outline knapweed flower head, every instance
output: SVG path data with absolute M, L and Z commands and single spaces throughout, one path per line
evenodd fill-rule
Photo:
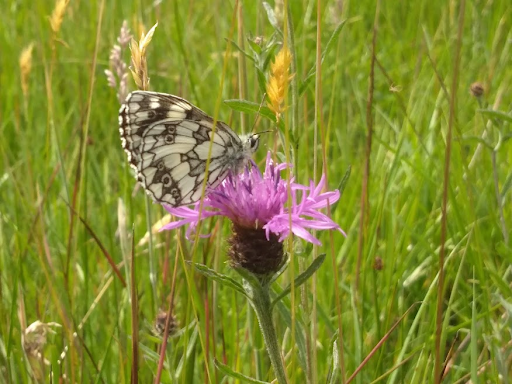
M 200 212 L 200 203 L 196 203 L 193 208 L 187 207 L 165 207 L 168 213 L 182 219 L 163 226 L 162 230 L 174 229 L 188 224 L 187 238 L 196 230 L 199 221 L 214 216 L 224 216 L 230 219 L 233 224 L 233 236 L 229 241 L 231 245 L 230 253 L 232 264 L 245 268 L 254 273 L 261 274 L 276 270 L 283 261 L 282 241 L 292 233 L 297 236 L 318 246 L 321 242 L 308 231 L 312 229 L 320 230 L 329 229 L 341 230 L 338 224 L 319 210 L 335 203 L 340 197 L 339 191 L 321 192 L 325 185 L 325 174 L 317 185 L 312 182 L 307 186 L 295 183 L 293 178 L 289 181 L 281 177 L 281 172 L 290 166 L 285 163 L 275 163 L 268 152 L 265 170 L 263 175 L 255 164 L 246 167 L 244 171 L 237 175 L 230 174 L 219 186 L 209 191 L 203 202 L 203 208 Z

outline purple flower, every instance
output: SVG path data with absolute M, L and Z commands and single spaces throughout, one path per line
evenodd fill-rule
M 324 174 L 317 186 L 311 181 L 309 187 L 294 182 L 293 178 L 289 181 L 281 179 L 281 171 L 289 167 L 287 163 L 278 164 L 273 162 L 268 151 L 265 170 L 263 175 L 255 164 L 245 168 L 244 172 L 237 175 L 230 175 L 218 186 L 214 190 L 209 191 L 203 202 L 203 209 L 200 213 L 200 203 L 195 203 L 194 208 L 184 207 L 176 208 L 165 206 L 166 210 L 171 214 L 182 219 L 163 226 L 161 230 L 170 230 L 188 224 L 187 237 L 196 229 L 199 221 L 209 217 L 221 215 L 229 218 L 237 231 L 256 230 L 265 234 L 266 240 L 270 241 L 274 238 L 281 242 L 292 233 L 314 244 L 321 245 L 320 241 L 309 233 L 308 229 L 322 230 L 327 229 L 336 229 L 343 233 L 339 226 L 326 215 L 320 212 L 321 209 L 333 204 L 340 198 L 339 190 L 321 193 L 326 183 Z

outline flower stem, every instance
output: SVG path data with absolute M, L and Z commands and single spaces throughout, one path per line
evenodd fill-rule
M 246 284 L 245 287 L 251 298 L 251 303 L 256 313 L 271 362 L 277 379 L 280 384 L 288 384 L 283 363 L 280 352 L 276 333 L 272 319 L 272 311 L 271 302 L 268 285 L 255 284 L 255 282 L 246 280 Z

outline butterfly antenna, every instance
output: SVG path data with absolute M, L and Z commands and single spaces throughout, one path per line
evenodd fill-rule
M 256 125 L 258 121 L 259 115 L 260 117 L 260 112 L 263 105 L 263 103 L 267 94 L 265 93 L 264 93 L 258 109 L 256 117 L 254 121 L 254 123 L 251 129 L 251 132 L 253 132 Z

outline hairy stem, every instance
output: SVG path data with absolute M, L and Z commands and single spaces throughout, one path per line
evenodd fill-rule
M 259 322 L 260 328 L 262 332 L 264 340 L 278 383 L 283 384 L 287 384 L 288 383 L 285 372 L 283 361 L 280 353 L 279 346 L 275 329 L 272 319 L 272 315 L 271 302 L 268 285 L 255 284 L 246 280 L 245 288 L 251 298 L 251 303 L 254 309 Z

